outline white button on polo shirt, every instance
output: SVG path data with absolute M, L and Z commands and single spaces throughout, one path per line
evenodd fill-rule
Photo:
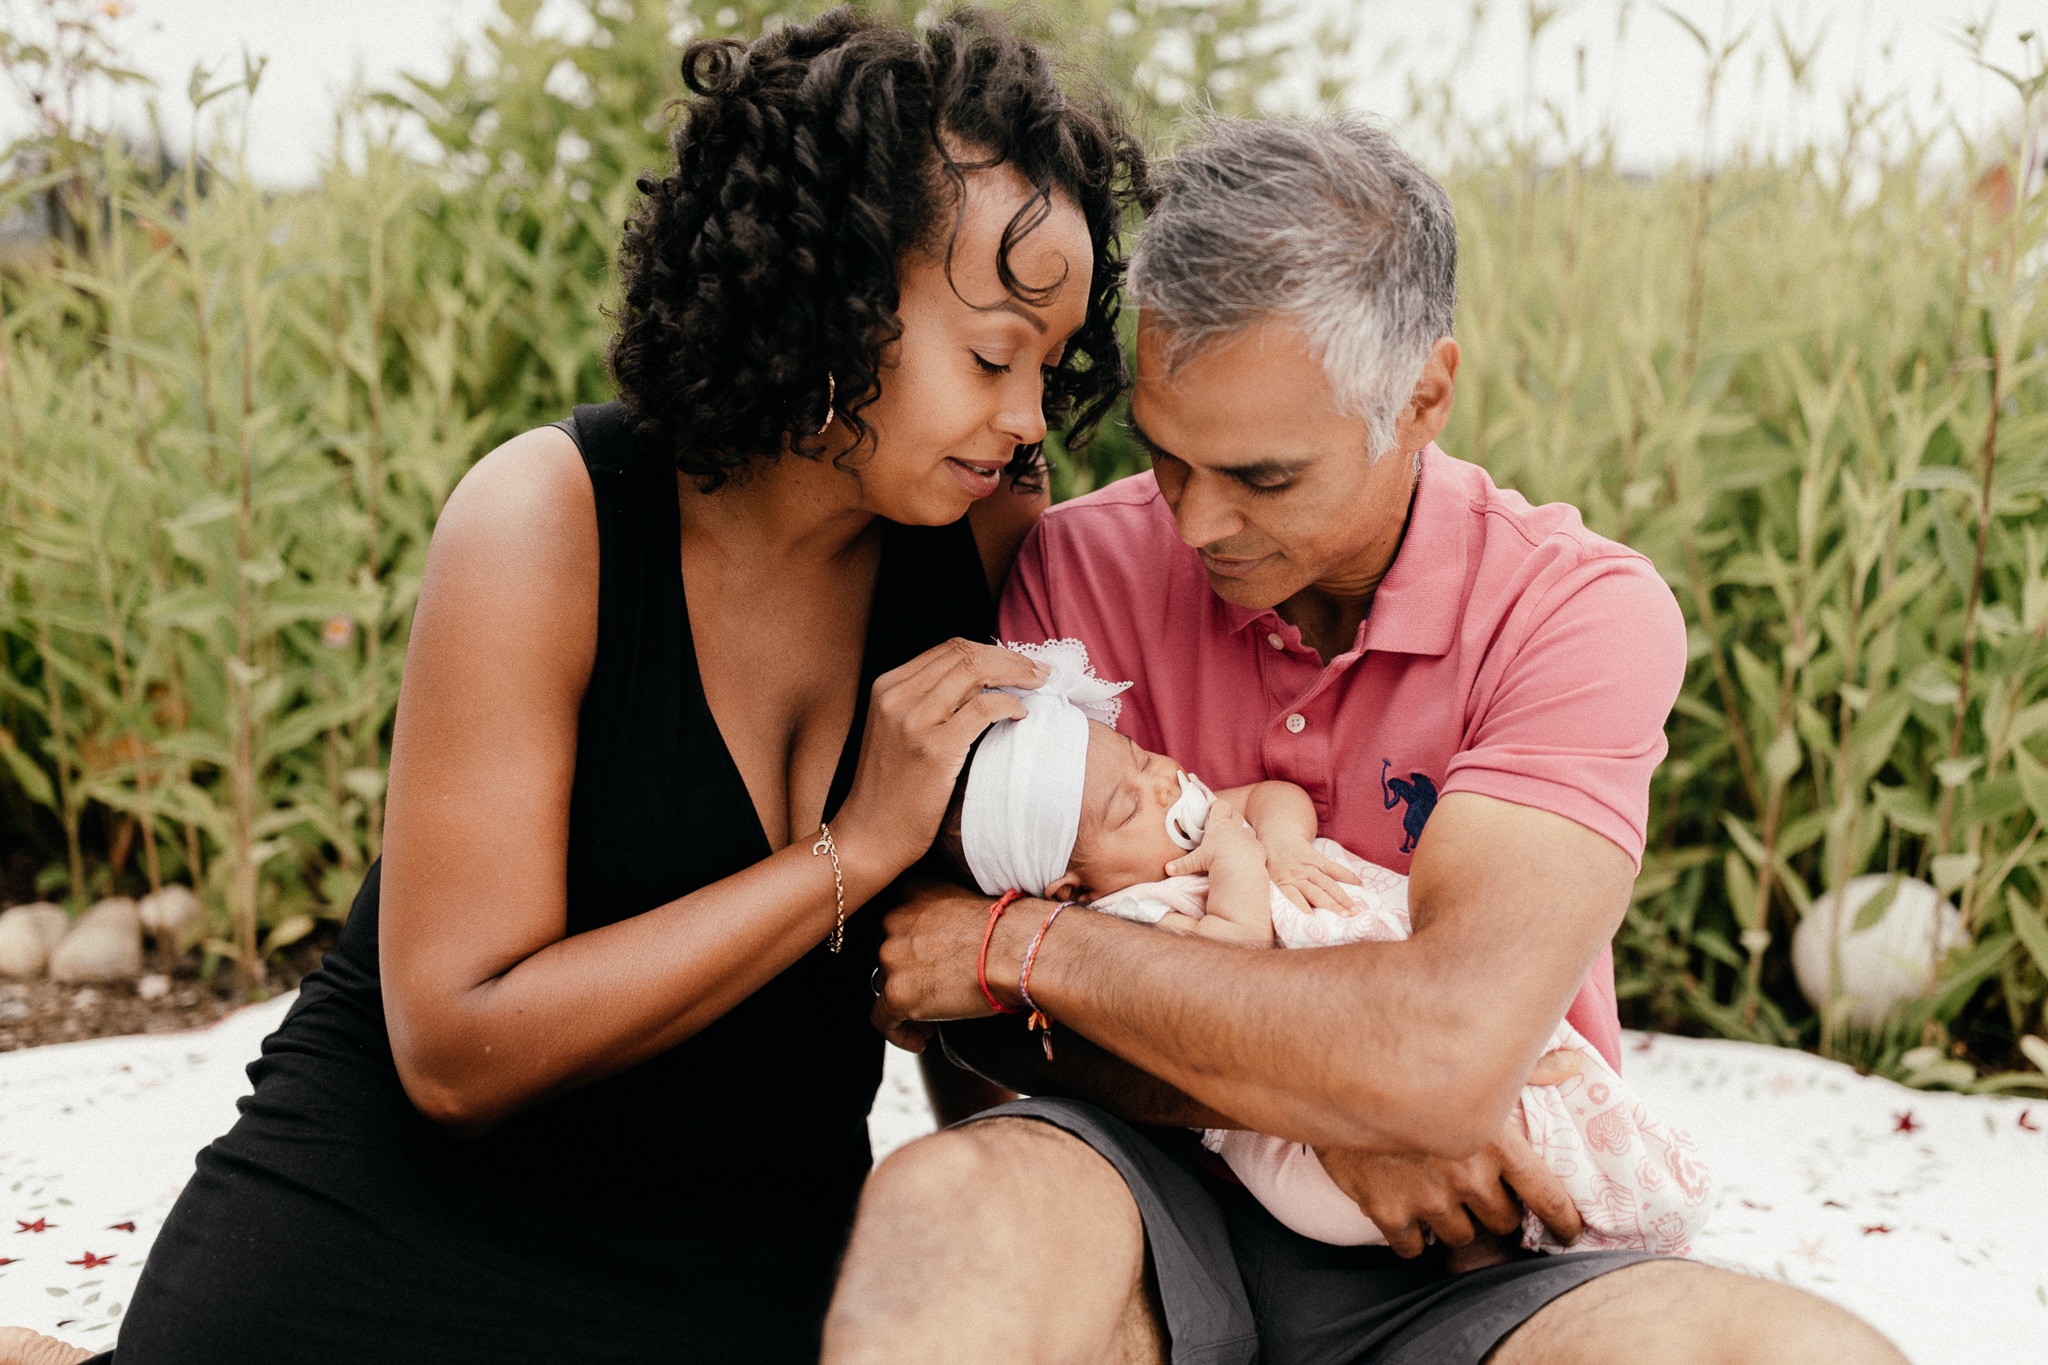
M 1282 636 L 1276 632 L 1272 632 L 1266 637 L 1269 644 L 1276 651 L 1283 650 L 1285 646 Z
M 1290 733 L 1299 734 L 1306 728 L 1306 718 L 1299 713 L 1289 714 L 1285 721 L 1285 727 Z

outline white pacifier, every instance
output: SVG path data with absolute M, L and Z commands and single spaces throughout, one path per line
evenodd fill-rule
M 1177 773 L 1181 794 L 1165 814 L 1166 826 L 1169 837 L 1175 845 L 1185 851 L 1193 851 L 1199 846 L 1205 829 L 1208 814 L 1215 796 L 1198 778 L 1184 771 Z

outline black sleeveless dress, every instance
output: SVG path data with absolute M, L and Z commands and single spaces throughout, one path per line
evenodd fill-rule
M 881 1076 L 882 1043 L 868 1022 L 880 916 L 855 915 L 840 956 L 819 945 L 698 1036 L 629 1071 L 537 1106 L 473 1142 L 446 1138 L 411 1107 L 395 1072 L 383 1014 L 378 967 L 378 871 L 371 869 L 340 940 L 249 1071 L 256 1087 L 233 1130 L 209 1146 L 153 1248 L 116 1346 L 119 1365 L 234 1365 L 238 1362 L 815 1362 L 823 1310 L 870 1157 L 864 1121 Z M 568 932 L 583 932 L 641 913 L 748 867 L 771 853 L 748 793 L 702 695 L 679 571 L 678 506 L 671 463 L 636 449 L 619 404 L 578 408 L 573 426 L 595 489 L 600 542 L 598 648 L 579 723 L 568 856 Z M 834 812 L 850 788 L 872 679 L 948 637 L 990 638 L 994 612 L 970 529 L 964 521 L 938 529 L 886 525 L 856 713 L 826 806 Z

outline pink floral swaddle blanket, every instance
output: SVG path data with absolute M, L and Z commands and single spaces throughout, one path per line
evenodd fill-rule
M 1546 1051 L 1568 1050 L 1580 1058 L 1580 1070 L 1557 1084 L 1524 1086 L 1515 1111 L 1531 1146 L 1569 1192 L 1584 1222 L 1583 1236 L 1570 1247 L 1561 1244 L 1533 1213 L 1525 1216 L 1522 1246 L 1541 1251 L 1628 1249 L 1683 1256 L 1707 1217 L 1712 1184 L 1689 1135 L 1655 1120 L 1613 1067 L 1575 1028 L 1561 1020 L 1546 1045 Z M 1304 1236 L 1335 1245 L 1385 1244 L 1386 1237 L 1335 1184 L 1307 1145 L 1249 1131 L 1208 1130 L 1203 1144 L 1221 1156 L 1247 1188 L 1279 1221 Z M 1316 850 L 1357 872 L 1363 884 L 1346 888 L 1358 909 L 1353 915 L 1302 909 L 1273 887 L 1271 901 L 1275 939 L 1286 949 L 1409 938 L 1406 877 L 1362 860 L 1329 839 L 1317 839 Z M 1154 924 L 1172 910 L 1200 918 L 1206 911 L 1207 877 L 1184 876 L 1127 888 L 1093 903 L 1095 910 Z

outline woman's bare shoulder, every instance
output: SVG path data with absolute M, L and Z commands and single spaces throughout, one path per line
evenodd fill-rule
M 482 458 L 462 478 L 444 508 L 431 541 L 419 609 L 419 626 L 479 642 L 477 636 L 494 637 L 499 645 L 524 645 L 586 679 L 595 647 L 599 547 L 594 493 L 575 443 L 558 428 L 544 427 L 517 435 Z
M 436 527 L 435 540 L 438 544 L 445 533 L 464 538 L 474 533 L 577 539 L 579 529 L 593 553 L 596 547 L 595 503 L 588 474 L 574 442 L 560 428 L 549 426 L 522 432 L 483 456 L 464 475 L 452 493 Z

